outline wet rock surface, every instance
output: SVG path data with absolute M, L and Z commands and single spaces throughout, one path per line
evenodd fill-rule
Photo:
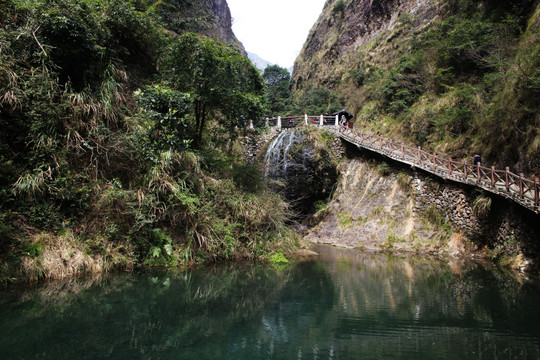
M 264 156 L 264 173 L 266 177 L 273 180 L 272 185 L 275 191 L 282 193 L 290 203 L 298 220 L 313 210 L 314 204 L 318 201 L 328 198 L 337 179 L 337 172 L 325 150 L 314 145 L 307 134 L 300 130 L 285 130 L 280 132 L 267 149 Z

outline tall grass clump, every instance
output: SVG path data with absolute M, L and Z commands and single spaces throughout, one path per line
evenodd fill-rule
M 472 209 L 473 212 L 476 216 L 481 217 L 488 215 L 491 209 L 492 205 L 492 200 L 489 196 L 483 195 L 479 195 L 474 199 Z

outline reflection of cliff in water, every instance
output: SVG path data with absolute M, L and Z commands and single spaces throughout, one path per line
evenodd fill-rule
M 492 264 L 450 258 L 447 262 L 434 258 L 373 254 L 327 246 L 321 246 L 316 248 L 320 253 L 334 282 L 345 313 L 364 314 L 377 317 L 377 310 L 384 309 L 384 313 L 392 313 L 392 316 L 408 320 L 412 314 L 415 321 L 424 321 L 428 324 L 434 320 L 493 323 L 503 313 L 512 313 L 517 310 L 514 305 L 517 296 L 527 288 L 527 284 L 523 284 L 524 279 L 496 270 Z M 511 316 L 519 318 L 525 314 L 518 312 Z
M 523 359 L 540 357 L 537 344 L 540 334 L 537 326 L 540 316 L 537 304 L 540 285 L 536 282 L 519 279 L 475 263 L 447 263 L 436 260 L 359 253 L 352 250 L 320 247 L 320 259 L 290 265 L 279 271 L 269 266 L 227 266 L 185 271 L 156 271 L 108 277 L 91 285 L 78 286 L 76 291 L 66 290 L 62 296 L 49 291 L 26 291 L 26 296 L 17 301 L 5 300 L 0 305 L 0 347 L 7 359 L 32 358 L 44 353 L 55 359 L 80 358 L 80 349 L 84 347 L 87 358 L 127 358 L 136 359 L 159 358 L 204 359 L 362 359 L 399 358 L 429 359 L 441 357 L 458 359 L 474 357 L 508 359 L 508 353 Z M 55 305 L 46 295 L 63 300 Z
M 364 254 L 353 250 L 322 246 L 317 248 L 325 265 L 323 277 L 332 279 L 331 288 L 304 289 L 308 291 L 302 300 L 302 293 L 294 286 L 306 276 L 295 278 L 284 288 L 278 308 L 264 319 L 265 350 L 270 351 L 279 344 L 287 349 L 286 354 L 301 353 L 307 358 L 333 354 L 336 358 L 400 358 L 431 359 L 446 354 L 447 358 L 463 359 L 473 354 L 490 358 L 512 358 L 508 353 L 535 360 L 540 354 L 536 343 L 540 336 L 536 323 L 540 320 L 540 312 L 535 305 L 540 285 L 485 266 L 492 266 L 468 261 L 452 260 L 445 262 L 435 259 L 399 257 L 376 254 Z M 292 342 L 291 336 L 300 332 L 308 333 L 309 337 Z M 307 264 L 304 269 L 308 274 L 316 264 Z M 324 308 L 323 314 L 311 310 Z M 252 341 L 261 341 L 260 335 Z

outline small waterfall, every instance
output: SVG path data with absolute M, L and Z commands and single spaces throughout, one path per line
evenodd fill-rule
M 315 149 L 314 145 L 302 130 L 283 130 L 268 147 L 265 156 L 264 174 L 268 178 L 274 180 L 269 182 L 270 187 L 284 196 L 291 203 L 291 207 L 301 217 L 311 212 L 316 201 L 327 198 L 337 178 L 337 173 L 334 165 L 329 160 L 327 154 Z
M 305 160 L 313 158 L 312 150 L 304 146 L 305 137 L 301 131 L 286 131 L 281 132 L 275 140 L 270 145 L 265 155 L 265 176 L 271 178 L 279 178 L 286 177 L 294 168 L 294 173 L 303 172 L 307 172 Z

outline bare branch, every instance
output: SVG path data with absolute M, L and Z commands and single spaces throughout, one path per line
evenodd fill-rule
M 39 25 L 32 33 L 34 39 L 46 57 L 48 56 L 47 53 L 43 47 L 40 43 L 35 34 L 39 29 L 41 25 Z

